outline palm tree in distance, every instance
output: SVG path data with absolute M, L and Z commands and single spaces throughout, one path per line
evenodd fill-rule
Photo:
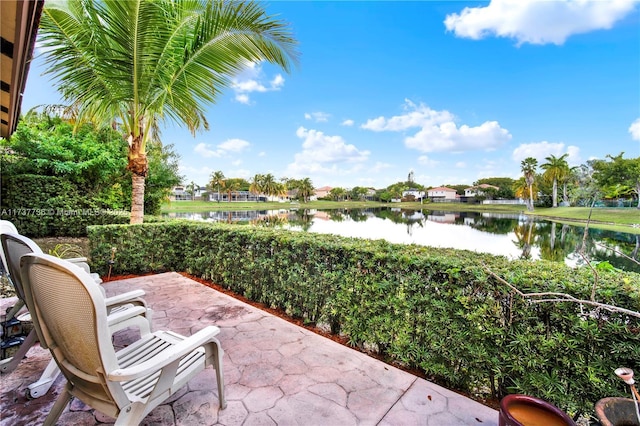
M 538 164 L 536 159 L 532 157 L 526 157 L 521 163 L 521 171 L 522 171 L 528 188 L 529 196 L 529 200 L 527 205 L 528 211 L 533 211 L 534 208 L 533 203 L 534 198 L 533 191 L 533 185 L 535 181 L 535 177 L 536 169 Z
M 222 171 L 216 171 L 211 174 L 210 187 L 217 190 L 217 202 L 219 203 L 221 199 L 221 193 L 220 189 L 225 187 L 225 179 L 226 179 Z
M 47 73 L 57 80 L 63 99 L 77 110 L 77 124 L 88 121 L 100 124 L 110 124 L 116 121 L 128 143 L 128 168 L 132 173 L 132 198 L 131 223 L 142 223 L 144 211 L 144 187 L 148 170 L 147 143 L 158 124 L 168 119 L 186 126 L 193 134 L 200 129 L 208 129 L 205 107 L 213 103 L 225 87 L 229 86 L 232 77 L 252 63 L 266 61 L 279 66 L 288 72 L 297 57 L 296 43 L 287 23 L 267 14 L 259 3 L 215 0 L 176 1 L 172 0 L 69 0 L 64 2 L 47 2 L 42 13 L 39 33 L 43 47 L 47 54 Z
M 195 194 L 198 189 L 199 189 L 199 185 L 197 184 L 193 181 L 191 181 L 186 187 L 186 191 L 191 195 L 191 199 L 194 200 L 195 200 Z
M 314 192 L 314 187 L 312 182 L 310 178 L 306 177 L 306 178 L 301 179 L 297 188 L 298 190 L 298 196 L 302 198 L 304 203 L 308 202 L 310 197 Z
M 269 173 L 262 176 L 261 187 L 262 193 L 264 193 L 268 198 L 274 196 L 279 195 L 280 190 L 278 187 L 278 183 L 275 178 L 273 174 Z
M 263 188 L 263 184 L 264 176 L 261 174 L 256 174 L 251 180 L 249 191 L 257 196 L 263 193 L 264 192 Z
M 232 197 L 233 194 L 240 190 L 242 183 L 240 178 L 234 178 L 230 179 L 227 179 L 225 183 L 227 192 L 228 194 L 228 201 L 230 204 Z
M 552 181 L 552 207 L 558 207 L 557 199 L 558 187 L 558 181 L 565 181 L 570 173 L 570 169 L 566 159 L 568 157 L 568 153 L 558 157 L 551 155 L 545 158 L 546 162 L 541 165 L 541 168 L 545 170 L 543 177 L 549 181 Z

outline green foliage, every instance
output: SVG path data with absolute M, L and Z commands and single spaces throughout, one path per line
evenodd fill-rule
M 604 191 L 614 192 L 617 196 L 621 194 L 633 194 L 638 200 L 638 208 L 640 208 L 640 157 L 628 159 L 623 159 L 624 151 L 616 156 L 607 155 L 608 160 L 596 160 L 592 162 L 594 172 L 593 177 Z
M 29 113 L 23 118 L 11 139 L 1 141 L 2 150 L 0 154 L 1 178 L 1 195 L 0 217 L 15 223 L 22 232 L 31 237 L 52 236 L 86 236 L 86 226 L 92 224 L 126 223 L 130 218 L 121 211 L 131 206 L 131 180 L 126 169 L 126 143 L 118 133 L 110 129 L 97 130 L 88 125 L 80 126 L 75 133 L 72 125 L 58 117 L 45 114 Z M 177 155 L 173 152 L 171 146 L 163 147 L 158 143 L 150 146 L 149 155 L 150 176 L 146 181 L 145 204 L 149 213 L 158 213 L 171 187 L 179 183 Z
M 515 182 L 512 178 L 504 177 L 494 177 L 490 178 L 484 178 L 477 180 L 479 181 L 474 182 L 474 187 L 482 184 L 486 184 L 498 187 L 499 189 L 495 195 L 496 198 L 501 199 L 515 199 L 515 194 L 513 188 Z
M 78 186 L 63 177 L 53 176 L 23 175 L 2 177 L 2 205 L 0 209 L 0 219 L 12 221 L 20 232 L 33 238 L 48 236 L 81 236 L 86 235 L 86 226 L 94 224 L 128 223 L 128 216 L 104 208 L 98 203 L 86 197 Z
M 448 188 L 455 189 L 457 194 L 460 195 L 464 195 L 465 193 L 465 189 L 469 187 L 469 185 L 461 185 L 449 184 L 445 184 L 447 185 L 443 185 L 443 186 Z
M 75 244 L 64 243 L 60 243 L 55 245 L 52 249 L 48 251 L 50 255 L 65 259 L 74 258 L 79 258 L 84 257 L 83 251 L 81 247 Z
M 333 332 L 347 336 L 352 345 L 376 350 L 385 356 L 409 367 L 422 369 L 428 376 L 456 389 L 496 398 L 515 392 L 539 396 L 554 403 L 572 414 L 592 412 L 594 402 L 605 396 L 620 395 L 622 391 L 611 371 L 621 365 L 636 366 L 640 355 L 640 322 L 638 318 L 570 303 L 534 303 L 521 297 L 487 273 L 484 265 L 525 292 L 564 292 L 582 299 L 589 299 L 593 281 L 590 268 L 574 269 L 550 262 L 508 261 L 504 258 L 464 251 L 392 244 L 384 241 L 371 241 L 242 226 L 174 221 L 157 224 L 90 227 L 89 232 L 94 268 L 105 274 L 112 247 L 117 247 L 114 274 L 173 270 L 184 271 L 220 284 L 253 300 L 286 310 L 289 314 L 309 322 L 327 324 Z M 595 299 L 636 311 L 640 310 L 640 278 L 638 274 L 602 269 Z

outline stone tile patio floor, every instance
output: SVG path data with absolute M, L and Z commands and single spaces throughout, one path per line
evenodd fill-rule
M 154 329 L 169 329 L 187 336 L 212 323 L 222 329 L 218 336 L 224 350 L 224 372 L 228 407 L 224 410 L 218 410 L 215 374 L 211 367 L 205 370 L 172 398 L 151 412 L 144 420 L 145 425 L 434 425 L 472 425 L 493 426 L 498 424 L 498 413 L 493 409 L 288 322 L 176 273 L 167 273 L 105 283 L 108 296 L 137 288 L 145 290 L 147 301 L 154 311 Z M 42 424 L 64 383 L 64 378 L 60 375 L 51 390 L 41 398 L 28 400 L 25 395 L 26 386 L 37 380 L 50 358 L 48 353 L 36 345 L 16 370 L 0 379 L 0 426 Z M 58 424 L 79 426 L 113 423 L 114 420 L 74 399 L 61 417 Z M 136 337 L 135 330 L 126 330 L 115 335 L 115 344 L 123 344 Z M 5 298 L 0 305 L 1 313 L 12 301 Z

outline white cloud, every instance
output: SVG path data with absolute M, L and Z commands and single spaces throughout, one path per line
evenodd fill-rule
M 312 120 L 316 122 L 327 122 L 331 115 L 327 113 L 321 112 L 313 112 L 311 113 L 305 113 L 304 115 L 305 119 L 310 120 Z
M 235 96 L 236 101 L 243 104 L 250 105 L 251 103 L 249 96 L 247 94 L 237 93 L 236 94 L 236 98 Z
M 240 159 L 238 159 L 231 162 L 232 165 L 237 167 L 241 165 L 244 162 Z
M 266 152 L 262 151 L 258 154 L 258 157 L 265 157 L 267 155 Z
M 370 169 L 371 172 L 376 173 L 386 169 L 392 168 L 392 165 L 388 163 L 379 162 L 375 162 L 377 163 Z
M 296 135 L 303 140 L 302 147 L 302 152 L 294 154 L 294 162 L 288 165 L 287 173 L 297 176 L 307 174 L 342 174 L 353 173 L 362 170 L 362 163 L 368 159 L 370 152 L 366 150 L 362 151 L 352 144 L 347 144 L 341 136 L 329 136 L 320 131 L 299 127 L 296 132 Z M 344 167 L 344 163 L 352 165 Z
M 551 155 L 558 157 L 565 154 L 569 154 L 567 160 L 570 166 L 579 165 L 581 162 L 579 146 L 568 146 L 565 148 L 565 143 L 552 143 L 545 141 L 537 143 L 522 144 L 513 151 L 512 158 L 519 163 L 527 157 L 532 157 L 538 160 L 538 165 L 546 162 L 545 158 Z
M 631 125 L 628 130 L 631 135 L 632 139 L 640 141 L 640 118 L 637 118 Z
M 350 119 L 345 119 L 341 124 L 341 125 L 346 126 L 353 126 L 354 124 L 354 120 Z
M 478 39 L 493 35 L 517 40 L 518 46 L 524 43 L 537 44 L 552 44 L 561 45 L 572 35 L 610 28 L 634 9 L 639 0 L 613 0 L 603 1 L 581 0 L 556 0 L 552 1 L 530 0 L 492 0 L 487 6 L 473 7 L 465 7 L 459 15 L 455 13 L 447 16 L 444 23 L 448 31 L 453 31 L 458 37 Z
M 455 165 L 456 168 L 466 168 L 467 166 L 468 165 L 464 162 L 457 162 Z
M 228 154 L 231 152 L 237 153 L 241 152 L 249 147 L 250 143 L 241 139 L 230 139 L 219 144 L 214 149 L 210 144 L 200 143 L 195 146 L 194 151 L 195 152 L 203 157 L 208 158 L 214 157 L 219 158 Z
M 216 157 L 220 157 L 222 155 L 217 150 L 211 149 L 211 146 L 207 144 L 203 143 L 198 143 L 194 149 L 194 153 L 195 152 L 206 158 Z
M 417 105 L 409 100 L 405 100 L 405 114 L 389 118 L 381 117 L 369 120 L 360 127 L 374 131 L 403 131 L 415 128 L 420 128 L 414 135 L 406 137 L 404 142 L 407 147 L 423 152 L 459 152 L 473 150 L 493 150 L 508 142 L 512 137 L 508 130 L 501 128 L 497 121 L 488 121 L 476 127 L 471 127 L 465 124 L 459 127 L 454 121 L 455 116 L 446 110 L 436 111 L 423 104 Z
M 244 150 L 250 146 L 250 143 L 244 140 L 235 138 L 234 139 L 230 139 L 218 145 L 218 149 L 225 151 L 240 152 Z
M 231 87 L 235 94 L 235 100 L 240 103 L 250 105 L 251 103 L 250 94 L 254 92 L 261 93 L 280 90 L 283 86 L 285 81 L 282 75 L 278 74 L 265 85 L 262 70 L 260 65 L 255 63 L 248 63 L 245 69 L 234 77 L 231 81 Z
M 181 160 L 179 163 L 179 174 L 185 177 L 185 179 L 183 179 L 183 183 L 188 183 L 193 181 L 200 186 L 205 186 L 209 181 L 211 173 L 215 170 L 207 166 L 199 167 L 200 168 L 194 167 L 190 164 L 186 164 Z
M 433 167 L 439 164 L 439 162 L 431 159 L 427 156 L 425 155 L 421 155 L 423 156 L 419 156 L 417 160 L 420 165 Z

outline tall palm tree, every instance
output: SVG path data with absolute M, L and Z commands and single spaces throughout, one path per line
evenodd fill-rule
M 46 2 L 42 15 L 40 30 L 41 41 L 48 56 L 48 72 L 57 81 L 64 100 L 78 110 L 78 122 L 118 123 L 128 143 L 128 169 L 133 173 L 131 223 L 141 223 L 143 219 L 144 184 L 148 171 L 146 147 L 154 130 L 166 119 L 185 125 L 191 132 L 208 127 L 204 109 L 230 84 L 231 78 L 251 63 L 265 61 L 278 65 L 288 72 L 297 55 L 296 45 L 287 23 L 267 14 L 259 3 L 216 0 L 175 1 L 171 0 L 69 0 L 65 2 Z
M 298 187 L 297 186 L 298 192 L 298 196 L 302 197 L 304 203 L 308 202 L 310 197 L 314 191 L 314 187 L 312 182 L 310 178 L 306 177 L 300 181 Z
M 268 197 L 279 195 L 280 188 L 278 188 L 278 183 L 275 178 L 273 174 L 269 173 L 265 175 L 262 175 L 261 188 L 262 192 Z
M 193 181 L 191 181 L 186 187 L 186 191 L 191 195 L 191 199 L 194 200 L 195 200 L 195 194 L 198 189 L 199 189 L 199 185 L 197 184 Z
M 251 180 L 249 191 L 257 196 L 265 191 L 264 190 L 263 182 L 264 178 L 264 175 L 260 174 L 256 174 Z
M 533 185 L 535 181 L 535 177 L 537 165 L 537 160 L 532 157 L 526 157 L 521 163 L 521 171 L 522 171 L 527 185 L 529 190 L 529 201 L 527 207 L 530 212 L 534 209 L 533 204 L 534 197 L 533 194 Z
M 240 190 L 242 184 L 241 179 L 237 178 L 233 178 L 231 179 L 227 179 L 226 183 L 226 188 L 228 195 L 228 202 L 231 202 L 232 197 L 232 193 L 233 194 Z
M 225 177 L 223 171 L 216 171 L 211 174 L 210 181 L 210 185 L 211 189 L 216 189 L 218 195 L 217 202 L 220 202 L 221 198 L 221 188 L 225 188 Z
M 541 168 L 545 170 L 543 177 L 548 181 L 552 181 L 553 188 L 552 191 L 552 207 L 555 208 L 558 206 L 557 200 L 558 186 L 558 181 L 563 181 L 570 175 L 570 169 L 566 159 L 568 156 L 568 152 L 559 157 L 552 155 L 545 158 L 546 162 L 541 165 Z

